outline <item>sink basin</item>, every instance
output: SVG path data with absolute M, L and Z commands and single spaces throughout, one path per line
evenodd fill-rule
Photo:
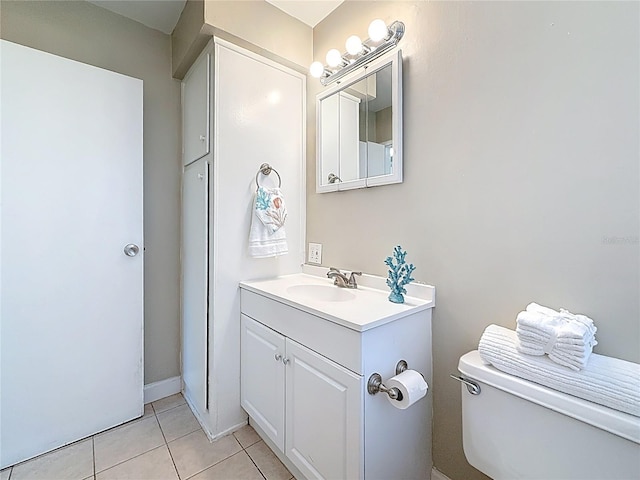
M 328 302 L 342 302 L 352 300 L 356 298 L 354 294 L 351 291 L 331 285 L 295 285 L 287 287 L 287 293 L 307 298 L 312 300 Z

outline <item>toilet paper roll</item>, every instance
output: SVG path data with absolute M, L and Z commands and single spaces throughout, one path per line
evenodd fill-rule
M 429 387 L 420 373 L 414 370 L 408 369 L 385 382 L 386 388 L 397 388 L 402 396 L 401 400 L 395 400 L 388 397 L 389 402 L 395 407 L 401 409 L 406 409 L 425 396 Z

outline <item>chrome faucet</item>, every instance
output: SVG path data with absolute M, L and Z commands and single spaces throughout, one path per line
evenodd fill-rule
M 334 279 L 334 285 L 342 288 L 346 288 L 357 289 L 357 284 L 355 275 L 362 275 L 362 272 L 356 272 L 354 271 L 350 273 L 349 278 L 344 274 L 334 267 L 330 267 L 327 277 Z

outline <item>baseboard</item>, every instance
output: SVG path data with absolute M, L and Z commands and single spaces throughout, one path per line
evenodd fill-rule
M 169 396 L 181 392 L 181 376 L 177 376 L 149 384 L 144 386 L 144 403 L 146 404 Z
M 238 430 L 247 425 L 248 422 L 246 420 L 241 423 L 235 425 L 215 435 L 210 436 L 210 441 L 214 441 L 220 438 L 228 435 Z
M 208 424 L 207 420 L 199 410 L 195 406 L 190 397 L 189 392 L 185 384 L 185 388 L 183 392 L 183 395 L 188 406 L 208 438 L 211 443 L 214 438 L 214 436 Z
M 431 480 L 450 480 L 448 477 L 439 471 L 434 467 L 433 466 L 431 473 Z

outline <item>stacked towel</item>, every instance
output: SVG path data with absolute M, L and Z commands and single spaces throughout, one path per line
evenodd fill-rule
M 559 364 L 576 371 L 585 368 L 593 348 L 598 343 L 595 339 L 596 327 L 591 319 L 583 315 L 577 315 L 563 309 L 559 312 L 532 302 L 527 306 L 525 311 L 519 313 L 516 320 L 517 326 L 516 331 L 518 340 L 517 345 L 518 351 L 529 355 L 540 355 L 548 354 L 550 359 Z
M 252 216 L 248 250 L 251 257 L 262 258 L 276 256 L 288 253 L 288 247 L 284 225 L 287 215 L 287 211 L 282 193 L 279 188 L 267 188 L 259 187 L 256 193 L 255 203 Z
M 548 358 L 523 355 L 517 351 L 517 332 L 495 325 L 490 325 L 485 330 L 479 342 L 478 350 L 482 359 L 501 371 L 604 406 L 640 417 L 640 365 L 611 357 L 593 354 L 587 366 L 581 371 L 572 371 L 557 365 Z

